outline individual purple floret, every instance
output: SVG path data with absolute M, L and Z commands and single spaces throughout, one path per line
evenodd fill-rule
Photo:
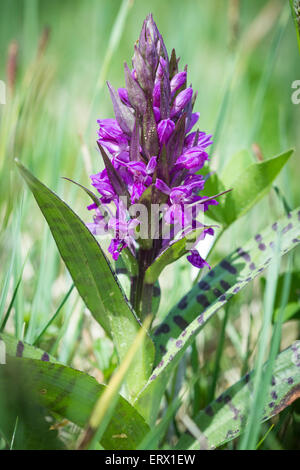
M 97 142 L 106 168 L 99 173 L 91 176 L 92 184 L 99 193 L 99 205 L 103 208 L 108 207 L 108 219 L 105 219 L 96 203 L 88 207 L 95 212 L 94 223 L 88 225 L 93 233 L 97 234 L 103 229 L 112 231 L 113 235 L 109 250 L 115 260 L 126 247 L 142 264 L 144 270 L 170 245 L 174 242 L 174 236 L 180 234 L 184 235 L 197 227 L 204 227 L 196 218 L 212 204 L 218 204 L 215 199 L 208 200 L 203 194 L 206 180 L 199 173 L 209 158 L 206 148 L 212 144 L 211 136 L 202 131 L 193 129 L 199 119 L 199 114 L 193 111 L 196 96 L 191 86 L 187 86 L 187 66 L 181 72 L 178 68 L 178 61 L 174 50 L 169 58 L 164 42 L 151 15 L 144 22 L 140 36 L 135 46 L 131 69 L 125 64 L 125 78 L 126 88 L 114 89 L 112 85 L 108 84 L 116 119 L 100 119 Z M 139 234 L 140 221 L 132 215 L 131 206 L 137 203 L 144 204 L 149 212 L 152 204 L 164 204 L 159 224 L 160 233 L 164 232 L 164 226 L 168 225 L 172 227 L 169 240 L 161 237 L 152 240 L 150 226 L 146 240 Z M 202 268 L 209 265 L 200 256 L 197 250 L 193 249 L 187 259 L 195 266 Z M 198 237 L 202 239 L 207 235 L 213 235 L 213 228 L 205 229 Z M 121 197 L 127 199 L 127 204 L 119 202 Z

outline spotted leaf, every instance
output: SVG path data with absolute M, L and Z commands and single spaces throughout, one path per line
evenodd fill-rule
M 246 423 L 247 410 L 253 393 L 253 370 L 224 392 L 206 408 L 202 410 L 195 416 L 194 421 L 206 438 L 208 448 L 215 448 L 237 437 L 242 431 Z M 266 399 L 266 405 L 261 420 L 266 421 L 280 412 L 298 398 L 300 397 L 300 341 L 297 341 L 278 356 L 274 363 L 272 379 Z M 199 443 L 190 435 L 184 434 L 180 439 L 176 447 L 178 449 L 199 449 Z
M 274 244 L 280 232 L 280 247 L 282 256 L 300 243 L 300 212 L 299 208 L 288 215 L 248 241 L 243 248 L 239 248 L 223 260 L 213 269 L 185 296 L 180 300 L 154 332 L 154 339 L 156 347 L 156 367 L 148 382 L 139 396 L 137 406 L 141 406 L 144 401 L 154 400 L 156 409 L 159 400 L 157 387 L 158 377 L 165 383 L 170 373 L 177 364 L 187 348 L 193 341 L 209 319 L 236 294 L 245 287 L 257 276 L 268 267 L 274 253 Z
M 10 335 L 5 333 L 0 333 L 0 341 L 3 341 L 5 345 L 5 353 L 9 356 L 21 357 L 40 360 L 46 362 L 59 363 L 53 356 L 42 350 L 38 348 L 28 344 Z

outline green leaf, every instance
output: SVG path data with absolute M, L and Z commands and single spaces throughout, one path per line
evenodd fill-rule
M 298 245 L 300 241 L 300 207 L 287 216 L 258 234 L 242 247 L 236 250 L 222 261 L 213 269 L 174 307 L 154 333 L 154 339 L 156 347 L 156 367 L 144 389 L 137 399 L 136 406 L 141 409 L 153 399 L 153 406 L 157 408 L 157 403 L 159 402 L 158 391 L 160 387 L 156 384 L 161 381 L 165 384 L 171 372 L 178 363 L 187 348 L 193 341 L 209 319 L 236 294 L 245 287 L 268 266 L 274 254 L 273 249 L 274 241 L 280 232 L 280 246 L 282 255 Z
M 283 317 L 283 322 L 286 322 L 290 320 L 300 318 L 300 305 L 299 301 L 300 297 L 300 271 L 296 271 L 291 273 L 291 283 L 288 300 L 287 304 L 284 310 Z M 280 312 L 281 302 L 284 285 L 285 275 L 285 272 L 279 276 L 275 299 L 274 311 L 273 318 L 273 323 L 277 320 Z M 266 282 L 265 278 L 262 278 L 261 282 L 264 289 Z
M 59 363 L 53 356 L 42 350 L 16 338 L 8 334 L 4 333 L 0 333 L 0 338 L 5 344 L 6 354 L 12 357 L 21 357 L 35 359 L 43 361 L 49 361 L 55 363 Z
M 237 177 L 232 175 L 239 175 L 244 172 L 247 168 L 253 164 L 253 157 L 249 151 L 245 149 L 243 149 L 234 154 L 229 160 L 225 166 L 221 173 L 221 178 L 222 182 L 225 187 L 230 185 Z
M 247 213 L 262 197 L 268 193 L 271 185 L 291 156 L 294 150 L 289 150 L 277 156 L 262 162 L 253 163 L 248 166 L 249 158 L 249 154 L 244 151 L 235 155 L 226 168 L 220 179 L 217 175 L 213 175 L 207 180 L 205 188 L 208 194 L 212 194 L 232 188 L 232 192 L 225 197 L 219 199 L 219 206 L 210 207 L 209 216 L 218 221 L 227 227 L 240 217 Z
M 254 370 L 231 387 L 225 391 L 215 400 L 203 410 L 198 413 L 194 419 L 200 430 L 207 439 L 208 448 L 215 448 L 235 438 L 240 435 L 244 428 L 247 420 L 248 410 L 251 401 L 253 389 L 253 380 Z M 277 356 L 274 364 L 272 381 L 266 399 L 266 406 L 261 418 L 262 422 L 267 420 L 279 413 L 296 399 L 300 397 L 300 364 L 298 356 L 300 352 L 300 341 L 298 341 Z M 175 449 L 187 449 L 192 450 L 199 449 L 199 443 L 190 435 L 184 434 L 180 439 Z
M 10 378 L 18 377 L 18 383 L 25 383 L 31 394 L 31 399 L 40 406 L 44 407 L 81 427 L 85 426 L 99 397 L 107 387 L 99 384 L 95 379 L 84 373 L 62 365 L 30 359 L 8 358 L 8 365 L 0 367 L 0 383 L 1 389 L 5 394 L 5 387 Z M 134 408 L 123 398 L 119 396 L 114 413 L 100 441 L 104 448 L 119 450 L 134 449 L 149 430 L 144 420 Z
M 203 231 L 205 229 L 203 228 L 192 231 L 186 236 L 175 242 L 160 254 L 146 271 L 145 276 L 145 282 L 149 284 L 155 283 L 161 273 L 166 266 L 172 263 L 177 260 L 189 251 L 185 246 L 190 243 L 195 243 Z
M 15 450 L 60 450 L 64 448 L 63 443 L 59 440 L 57 431 L 51 428 L 52 423 L 49 418 L 49 411 L 40 405 L 34 398 L 31 392 L 30 387 L 24 379 L 23 375 L 18 373 L 19 371 L 11 367 L 5 366 L 1 366 L 0 371 L 0 433 L 5 439 L 7 448 Z
M 80 218 L 56 195 L 34 177 L 21 163 L 17 162 L 21 173 L 31 190 L 41 210 L 47 221 L 61 255 L 72 277 L 78 291 L 87 306 L 95 318 L 105 330 L 113 339 L 121 362 L 135 337 L 141 327 L 135 314 L 125 296 L 109 263 L 96 240 Z M 152 341 L 147 336 L 142 350 L 138 354 L 126 380 L 130 397 L 134 397 L 146 382 L 151 372 L 154 352 Z

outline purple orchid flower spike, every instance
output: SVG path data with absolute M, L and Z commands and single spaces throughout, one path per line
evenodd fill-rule
M 91 176 L 92 184 L 98 192 L 100 205 L 109 207 L 110 219 L 108 223 L 103 220 L 95 203 L 88 208 L 95 211 L 94 222 L 89 226 L 93 233 L 98 233 L 97 224 L 115 233 L 108 249 L 115 261 L 126 247 L 138 261 L 140 280 L 144 277 L 147 269 L 167 247 L 174 243 L 175 238 L 199 227 L 204 227 L 198 219 L 212 204 L 219 204 L 216 200 L 202 193 L 205 189 L 205 178 L 199 173 L 209 159 L 207 149 L 212 143 L 212 136 L 198 129 L 192 130 L 197 124 L 200 114 L 193 111 L 196 95 L 191 86 L 187 87 L 187 67 L 180 71 L 178 67 L 178 60 L 174 51 L 170 60 L 162 37 L 151 14 L 144 22 L 139 39 L 135 46 L 131 69 L 125 63 L 125 78 L 126 88 L 119 88 L 117 92 L 109 83 L 109 87 L 116 119 L 99 119 L 98 144 L 105 162 L 105 169 L 97 174 Z M 150 226 L 145 240 L 141 235 L 143 231 L 141 220 L 131 216 L 134 204 L 144 203 L 148 211 L 154 205 L 162 205 L 156 239 L 151 239 L 151 217 L 147 216 L 147 222 Z M 209 265 L 201 257 L 196 249 L 192 249 L 187 259 L 193 265 L 201 269 Z M 128 203 L 120 204 L 119 197 L 121 192 L 129 195 Z M 209 235 L 213 235 L 213 229 L 208 228 L 203 230 L 200 240 Z M 171 228 L 169 238 L 161 237 L 167 226 Z M 133 306 L 139 311 L 138 299 L 132 298 Z M 135 237 L 140 228 L 140 236 Z

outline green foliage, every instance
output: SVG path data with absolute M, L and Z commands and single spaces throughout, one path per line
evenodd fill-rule
M 203 410 L 199 411 L 194 420 L 205 437 L 208 449 L 219 447 L 226 442 L 236 438 L 243 430 L 246 424 L 253 393 L 253 371 L 252 371 L 231 387 L 223 392 L 218 398 L 211 403 Z M 280 354 L 276 359 L 273 370 L 272 381 L 265 396 L 266 400 L 266 405 L 260 420 L 264 421 L 277 414 L 290 404 L 300 396 L 300 371 L 297 356 L 300 351 L 300 342 L 298 341 Z M 178 449 L 201 449 L 198 442 L 192 437 L 186 434 L 179 441 L 176 447 Z
M 299 302 L 300 292 L 299 288 L 300 284 L 300 275 L 299 271 L 290 272 L 291 276 L 291 282 L 288 300 L 287 304 L 285 307 L 283 317 L 283 321 L 286 322 L 290 320 L 295 320 L 300 318 L 300 307 Z M 280 313 L 281 301 L 284 285 L 286 273 L 279 275 L 278 284 L 276 293 L 273 317 L 273 322 L 277 321 Z M 265 287 L 265 280 L 263 277 L 261 281 L 263 289 Z
M 204 228 L 191 231 L 188 235 L 175 242 L 164 250 L 149 267 L 146 271 L 145 276 L 145 282 L 150 284 L 155 283 L 161 273 L 166 266 L 172 263 L 180 258 L 189 251 L 187 247 L 190 243 L 190 246 L 194 244 L 202 233 L 204 229 Z
M 1 215 L 0 338 L 6 345 L 8 364 L 0 367 L 0 447 L 16 449 L 49 449 L 74 448 L 79 432 L 88 424 L 95 402 L 106 388 L 90 376 L 60 364 L 58 360 L 95 375 L 100 382 L 108 383 L 117 366 L 116 352 L 111 341 L 111 325 L 106 312 L 112 307 L 108 293 L 117 292 L 126 336 L 116 334 L 117 341 L 123 337 L 128 348 L 140 327 L 125 300 L 99 247 L 94 241 L 87 245 L 89 254 L 96 254 L 97 263 L 91 264 L 95 279 L 83 293 L 88 307 L 106 330 L 106 336 L 85 311 L 75 288 L 69 297 L 70 278 L 60 261 L 59 253 L 30 196 L 18 182 L 14 167 L 14 157 L 18 158 L 81 215 L 85 213 L 85 193 L 78 198 L 74 188 L 60 184 L 62 175 L 89 185 L 87 175 L 102 169 L 95 152 L 95 119 L 113 116 L 111 105 L 103 89 L 107 79 L 122 87 L 121 63 L 130 60 L 137 29 L 150 9 L 146 2 L 92 0 L 88 2 L 52 0 L 48 2 L 9 0 L 2 0 L 0 20 L 1 79 L 7 83 L 7 104 L 0 107 L 0 211 Z M 236 150 L 257 143 L 263 156 L 299 146 L 298 107 L 290 104 L 291 77 L 297 77 L 299 52 L 292 21 L 288 22 L 288 5 L 264 3 L 258 0 L 245 2 L 239 11 L 237 1 L 232 3 L 227 22 L 227 5 L 220 6 L 217 1 L 184 3 L 179 0 L 164 2 L 152 0 L 151 10 L 165 36 L 167 47 L 175 47 L 185 63 L 189 64 L 189 77 L 199 93 L 195 111 L 201 111 L 200 128 L 213 134 L 214 145 L 210 153 L 212 165 L 218 170 L 207 182 L 205 195 L 215 194 L 225 189 L 234 188 L 230 194 L 219 199 L 220 205 L 209 210 L 228 232 L 217 245 L 216 256 L 218 260 L 229 254 L 236 239 L 252 254 L 256 268 L 267 267 L 272 237 L 267 237 L 267 250 L 257 252 L 257 241 L 247 245 L 241 242 L 254 232 L 253 226 L 264 226 L 266 218 L 275 219 L 280 210 L 276 195 L 283 194 L 288 206 L 294 207 L 299 198 L 299 158 L 290 159 L 287 153 L 257 164 L 247 149 L 229 158 Z M 198 442 L 189 434 L 182 435 L 182 414 L 188 415 L 213 446 L 231 449 L 241 445 L 241 439 L 234 439 L 242 429 L 240 415 L 254 416 L 256 429 L 260 427 L 253 400 L 254 373 L 226 389 L 257 362 L 255 357 L 261 322 L 267 314 L 262 301 L 267 286 L 245 279 L 255 276 L 246 260 L 227 257 L 238 270 L 238 280 L 219 266 L 214 268 L 215 280 L 207 275 L 203 280 L 210 285 L 209 291 L 191 287 L 190 269 L 179 261 L 167 267 L 177 257 L 179 245 L 153 267 L 154 277 L 166 267 L 160 278 L 162 300 L 158 318 L 165 318 L 162 334 L 154 335 L 157 365 L 176 343 L 189 325 L 197 330 L 179 362 L 179 353 L 135 404 L 139 412 L 120 396 L 98 448 L 121 449 L 173 449 L 178 441 L 177 448 L 197 448 Z M 277 384 L 262 392 L 267 401 L 266 418 L 287 407 L 272 423 L 261 427 L 260 449 L 299 449 L 299 402 L 289 405 L 299 394 L 299 377 L 289 348 L 276 358 L 273 374 Z M 297 338 L 299 263 L 297 252 L 290 264 L 283 263 L 284 274 L 279 274 L 272 324 L 266 321 L 273 338 L 281 334 L 281 321 L 295 320 L 283 326 L 281 349 Z M 137 264 L 129 252 L 123 251 L 122 256 L 127 273 L 117 273 L 123 287 L 130 289 L 130 276 L 137 275 Z M 9 68 L 5 58 L 12 39 L 19 43 L 15 78 L 5 74 Z M 137 388 L 132 374 L 133 391 L 144 386 L 145 379 L 157 372 L 145 367 L 140 354 L 135 363 L 143 378 Z M 87 252 L 79 261 L 82 283 L 90 281 Z M 254 206 L 269 189 L 284 165 L 284 170 L 276 182 L 279 191 Z M 215 388 L 223 392 L 221 401 L 212 401 L 213 417 L 206 407 Z M 67 218 L 88 236 L 83 225 L 70 210 Z M 157 282 L 151 310 L 156 312 L 160 299 Z M 228 303 L 232 289 L 249 286 Z M 194 384 L 183 397 L 181 393 L 192 376 Z M 198 328 L 197 319 L 205 309 L 203 330 Z M 180 35 L 173 26 L 179 15 L 182 19 Z M 144 355 L 151 362 L 153 355 L 151 342 Z M 202 307 L 196 296 L 206 296 L 209 305 Z M 26 343 L 23 339 L 46 348 L 47 353 Z M 176 304 L 182 292 L 188 292 L 180 307 Z M 42 31 L 45 23 L 50 25 L 48 39 Z M 99 201 L 92 192 L 82 187 L 95 203 Z M 270 346 L 268 365 L 272 369 L 273 350 Z M 226 295 L 226 302 L 219 302 L 220 293 Z M 247 212 L 248 218 L 232 223 Z M 283 252 L 288 247 L 284 233 Z M 236 421 L 234 407 L 240 411 Z M 265 335 L 266 351 L 270 343 Z M 262 370 L 262 379 L 270 372 Z M 224 399 L 229 393 L 233 400 Z
M 95 404 L 100 395 L 104 392 L 105 386 L 100 384 L 93 378 L 84 373 L 59 364 L 24 358 L 8 358 L 7 366 L 0 368 L 1 380 L 1 396 L 8 393 L 8 388 L 17 383 L 26 385 L 26 390 L 30 391 L 30 401 L 28 395 L 22 396 L 22 386 L 19 400 L 15 399 L 17 403 L 21 400 L 26 403 L 31 401 L 70 421 L 83 428 L 87 422 Z M 108 449 L 134 449 L 149 429 L 143 419 L 133 407 L 123 398 L 119 396 L 113 417 L 107 427 L 101 441 L 102 445 Z
M 30 188 L 36 200 L 48 223 L 62 257 L 69 270 L 78 291 L 89 309 L 96 319 L 109 335 L 113 337 L 120 360 L 122 361 L 130 345 L 140 328 L 138 321 L 121 289 L 109 263 L 96 240 L 80 219 L 69 207 L 19 163 L 18 164 L 20 171 Z M 128 375 L 127 382 L 130 397 L 134 397 L 146 381 L 151 371 L 153 348 L 150 338 L 147 337 L 142 350 L 137 356 L 135 364 Z
M 206 191 L 210 194 L 216 194 L 230 188 L 234 189 L 223 199 L 220 199 L 220 205 L 210 208 L 209 215 L 217 221 L 223 224 L 225 228 L 232 224 L 235 220 L 244 215 L 262 198 L 267 194 L 272 183 L 278 175 L 293 153 L 292 149 L 277 156 L 261 162 L 250 164 L 250 158 L 249 153 L 245 151 L 236 153 L 229 162 L 220 178 L 215 173 L 207 180 Z
M 300 240 L 299 208 L 258 234 L 242 247 L 223 260 L 190 291 L 171 311 L 154 333 L 154 339 L 156 347 L 156 367 L 138 399 L 137 406 L 143 409 L 144 403 L 154 399 L 153 406 L 155 410 L 152 415 L 152 419 L 157 414 L 159 403 L 159 395 L 157 381 L 165 381 L 161 377 L 168 377 L 171 370 L 175 368 L 187 347 L 193 342 L 196 336 L 217 311 L 246 286 L 268 266 L 274 254 L 274 242 L 280 233 L 280 251 L 282 255 L 298 245 Z

